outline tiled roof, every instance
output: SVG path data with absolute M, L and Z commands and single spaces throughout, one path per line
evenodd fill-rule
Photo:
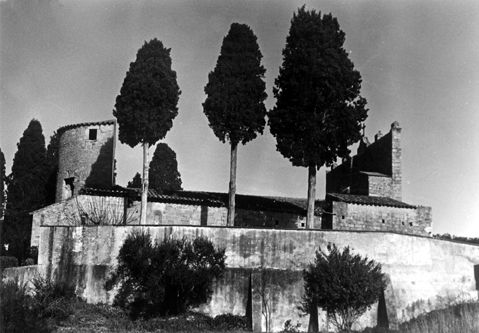
M 110 120 L 101 121 L 95 122 L 89 122 L 74 124 L 72 124 L 60 127 L 57 131 L 57 133 L 61 133 L 67 130 L 79 127 L 83 127 L 97 125 L 111 125 L 115 124 L 116 120 L 112 119 Z
M 361 171 L 358 172 L 361 174 L 365 174 L 369 176 L 382 177 L 391 177 L 391 176 L 381 173 L 377 172 Z
M 307 204 L 306 199 L 282 197 L 276 197 L 260 196 L 236 194 L 236 208 L 241 209 L 282 212 L 305 215 Z M 159 193 L 153 189 L 149 189 L 148 194 L 148 200 L 151 202 L 163 202 L 190 205 L 205 205 L 211 207 L 226 207 L 228 202 L 228 193 L 193 191 L 176 191 L 164 193 Z M 140 189 L 134 188 L 127 188 L 116 186 L 110 189 L 92 188 L 83 188 L 79 194 L 106 196 L 129 197 L 138 200 L 140 199 Z M 320 215 L 323 211 L 323 201 L 317 200 L 315 204 L 315 215 Z
M 332 193 L 328 193 L 326 198 L 330 198 L 336 201 L 340 201 L 348 203 L 363 205 L 386 206 L 402 208 L 416 208 L 416 206 L 410 205 L 406 203 L 387 197 L 372 196 L 360 195 L 344 194 Z

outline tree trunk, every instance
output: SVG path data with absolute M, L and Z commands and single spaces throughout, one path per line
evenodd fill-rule
M 316 173 L 316 169 L 315 165 L 310 165 L 308 168 L 308 192 L 307 205 L 307 209 L 306 228 L 311 230 L 314 226 L 314 215 L 315 205 Z
M 142 225 L 146 224 L 147 208 L 148 183 L 149 176 L 148 173 L 149 169 L 148 162 L 148 154 L 149 144 L 147 143 L 143 143 L 143 167 L 142 188 L 141 199 L 140 220 L 140 224 Z
M 317 333 L 319 332 L 318 313 L 318 309 L 316 305 L 312 305 L 310 311 L 310 316 L 308 328 L 308 332 Z
M 238 143 L 231 143 L 230 171 L 229 194 L 229 200 L 227 218 L 227 226 L 234 226 L 235 210 L 235 204 L 236 182 L 236 178 L 237 156 L 237 149 Z

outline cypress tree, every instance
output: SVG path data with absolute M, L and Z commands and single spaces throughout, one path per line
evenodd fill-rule
M 315 10 L 307 11 L 303 5 L 293 17 L 283 53 L 283 63 L 279 71 L 279 75 L 275 81 L 274 94 L 276 98 L 276 105 L 268 114 L 270 130 L 277 141 L 276 149 L 294 165 L 308 168 L 308 194 L 307 227 L 313 228 L 316 179 L 316 171 L 323 165 L 331 165 L 339 157 L 347 157 L 350 153 L 348 146 L 361 139 L 361 127 L 367 116 L 366 100 L 360 96 L 361 78 L 344 48 L 345 34 L 340 28 L 338 21 L 330 14 L 323 15 Z
M 263 102 L 266 98 L 264 77 L 265 69 L 261 64 L 262 55 L 257 44 L 257 38 L 249 26 L 244 24 L 233 23 L 228 33 L 223 40 L 221 51 L 214 70 L 209 74 L 209 80 L 205 88 L 207 97 L 203 105 L 204 112 L 214 133 L 222 143 L 229 141 L 231 147 L 230 160 L 230 174 L 227 225 L 234 226 L 236 184 L 237 150 L 239 143 L 245 144 L 255 138 L 258 133 L 262 134 L 265 124 L 266 109 Z
M 47 168 L 45 141 L 42 131 L 41 123 L 37 120 L 33 119 L 29 124 L 22 137 L 17 145 L 18 148 L 15 154 L 12 167 L 12 172 L 9 178 L 7 189 L 7 201 L 4 226 L 5 234 L 5 243 L 9 243 L 9 253 L 15 256 L 21 261 L 27 257 L 29 249 L 31 229 L 31 216 L 29 213 L 45 205 L 45 199 L 46 195 L 45 191 Z
M 47 147 L 46 156 L 47 165 L 46 186 L 46 204 L 54 204 L 56 197 L 56 187 L 58 168 L 58 160 L 59 138 L 58 133 L 54 131 L 54 134 L 50 137 L 50 141 Z
M 152 159 L 149 166 L 150 170 L 149 175 L 149 183 L 151 187 L 161 193 L 168 191 L 173 191 L 182 190 L 181 183 L 182 185 L 181 177 L 178 168 L 178 164 L 176 158 L 176 153 L 165 143 L 159 143 L 156 148 Z
M 141 176 L 140 173 L 137 172 L 134 177 L 133 177 L 131 181 L 129 181 L 127 187 L 130 188 L 141 188 L 142 184 Z
M 119 127 L 119 141 L 133 147 L 141 143 L 143 150 L 143 176 L 140 219 L 141 224 L 146 224 L 146 208 L 148 188 L 148 153 L 149 147 L 165 137 L 172 126 L 173 119 L 177 116 L 178 110 L 177 105 L 180 93 L 176 78 L 176 72 L 172 70 L 171 65 L 170 49 L 165 48 L 160 40 L 154 39 L 141 46 L 137 53 L 136 60 L 130 64 L 130 68 L 126 75 L 119 94 L 116 99 L 115 108 L 113 112 L 118 121 Z

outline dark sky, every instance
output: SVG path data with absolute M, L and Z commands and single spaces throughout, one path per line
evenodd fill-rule
M 184 189 L 227 192 L 229 176 L 229 147 L 219 142 L 209 127 L 201 105 L 205 98 L 204 91 L 208 73 L 214 68 L 223 39 L 233 22 L 249 24 L 257 36 L 266 72 L 268 109 L 273 106 L 272 86 L 282 60 L 281 53 L 293 13 L 304 1 L 63 1 L 18 0 L 0 2 L 0 89 L 1 127 L 0 146 L 5 155 L 9 172 L 18 141 L 32 117 L 41 121 L 47 139 L 60 126 L 73 123 L 111 119 L 113 106 L 130 63 L 145 40 L 157 37 L 169 47 L 181 90 L 179 114 L 165 140 L 176 152 Z M 479 125 L 479 1 L 452 1 L 307 1 L 305 6 L 335 15 L 346 34 L 346 47 L 363 79 L 362 94 L 367 98 L 370 111 L 365 134 L 372 138 L 377 131 L 388 132 L 391 122 L 398 120 L 403 130 L 403 201 L 413 204 L 432 205 L 434 232 L 479 236 Z M 276 151 L 274 139 L 265 128 L 265 135 L 239 148 L 237 185 L 238 193 L 306 197 L 307 170 L 293 166 Z M 141 148 L 132 149 L 119 143 L 117 151 L 118 183 L 124 186 L 141 167 Z M 324 168 L 318 176 L 317 196 L 324 197 Z

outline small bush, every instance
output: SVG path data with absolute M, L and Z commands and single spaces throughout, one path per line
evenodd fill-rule
M 121 307 L 134 319 L 141 317 L 147 318 L 156 315 L 175 315 L 186 312 L 189 308 L 197 306 L 207 301 L 212 293 L 212 283 L 214 279 L 222 276 L 225 268 L 225 257 L 224 250 L 216 250 L 210 241 L 203 238 L 198 238 L 193 241 L 184 240 L 165 240 L 161 243 L 153 244 L 149 234 L 140 232 L 129 235 L 119 252 L 118 259 L 118 267 L 106 284 L 107 289 L 111 289 L 114 285 L 119 284 L 120 289 L 113 303 Z
M 18 260 L 16 257 L 10 256 L 0 256 L 0 268 L 4 269 L 6 268 L 13 267 L 17 267 L 18 265 Z
M 213 320 L 213 324 L 211 328 L 223 331 L 231 330 L 240 329 L 246 330 L 248 328 L 248 324 L 247 317 L 243 316 L 239 316 L 231 314 L 224 314 L 216 316 Z
M 285 320 L 283 331 L 281 332 L 286 333 L 296 333 L 300 332 L 301 327 L 301 323 L 296 323 L 296 325 L 293 325 L 291 319 L 290 319 L 286 321 Z
M 66 283 L 53 282 L 42 278 L 33 280 L 34 290 L 33 298 L 36 304 L 41 310 L 42 316 L 46 318 L 51 318 L 57 320 L 63 320 L 73 313 L 73 307 L 72 303 L 75 298 L 74 288 Z
M 24 332 L 50 332 L 46 319 L 42 314 L 42 309 L 38 306 L 34 300 L 26 291 L 25 286 L 19 286 L 17 281 L 8 281 L 0 285 L 0 305 L 3 316 L 3 323 L 0 323 L 5 329 L 5 333 Z

